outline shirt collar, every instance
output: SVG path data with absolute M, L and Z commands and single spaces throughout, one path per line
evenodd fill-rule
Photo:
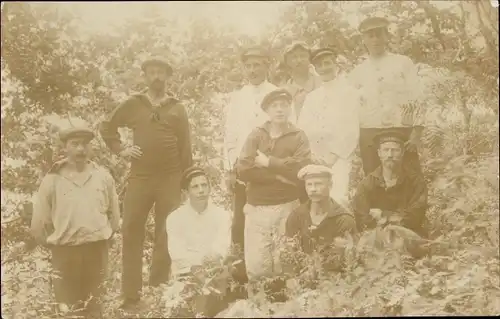
M 346 211 L 338 204 L 332 199 L 330 198 L 327 208 L 327 210 L 325 218 L 322 222 L 328 218 L 332 218 L 346 213 Z M 311 201 L 309 199 L 307 202 L 303 204 L 302 208 L 301 213 L 307 216 L 309 220 L 311 219 L 310 214 L 311 205 Z
M 189 199 L 186 203 L 191 212 L 192 212 L 198 216 L 202 216 L 207 214 L 210 211 L 213 204 L 211 200 L 209 198 L 208 204 L 205 210 L 201 212 L 196 211 L 191 204 L 190 200 Z

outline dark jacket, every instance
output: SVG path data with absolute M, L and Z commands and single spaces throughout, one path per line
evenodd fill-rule
M 119 153 L 121 145 L 118 128 L 127 127 L 133 131 L 133 143 L 141 148 L 143 155 L 138 159 L 132 159 L 131 175 L 151 175 L 163 173 L 181 172 L 192 165 L 191 142 L 189 124 L 186 111 L 176 98 L 168 98 L 161 106 L 154 109 L 147 97 L 142 94 L 137 94 L 130 97 L 113 111 L 107 120 L 101 122 L 100 133 L 107 146 L 115 153 Z
M 397 213 L 403 217 L 402 226 L 411 229 L 420 235 L 424 235 L 423 228 L 427 206 L 427 189 L 425 181 L 422 176 L 418 173 L 407 170 L 403 170 L 395 185 L 389 188 L 386 188 L 381 166 L 364 178 L 359 185 L 355 194 L 352 205 L 354 210 L 359 231 L 362 231 L 367 228 L 373 228 L 375 225 L 375 221 L 369 214 L 370 209 L 379 209 L 382 211 Z
M 292 124 L 289 124 L 288 130 L 281 136 L 276 139 L 272 139 L 269 133 L 270 122 L 266 122 L 265 124 L 253 130 L 247 139 L 243 147 L 237 163 L 237 172 L 241 180 L 247 183 L 247 202 L 252 205 L 275 205 L 282 204 L 299 199 L 299 187 L 302 187 L 303 183 L 297 179 L 297 173 L 301 168 L 310 163 L 310 158 L 311 154 L 308 140 L 304 132 Z M 269 167 L 262 168 L 254 166 L 254 161 L 257 154 L 257 149 L 270 158 Z M 278 179 L 278 175 L 288 179 L 291 183 L 286 183 Z

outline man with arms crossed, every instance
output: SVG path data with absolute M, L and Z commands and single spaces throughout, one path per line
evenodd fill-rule
M 361 22 L 359 30 L 368 53 L 367 59 L 353 69 L 350 77 L 361 96 L 362 102 L 359 107 L 360 125 L 360 152 L 365 176 L 377 168 L 380 164 L 377 154 L 377 145 L 373 142 L 373 137 L 387 128 L 395 128 L 404 136 L 406 149 L 404 161 L 404 165 L 415 171 L 421 172 L 418 152 L 418 148 L 424 126 L 424 114 L 419 102 L 422 95 L 422 88 L 417 72 L 417 68 L 410 58 L 402 55 L 392 53 L 387 51 L 390 35 L 388 29 L 389 22 L 385 18 L 371 17 Z
M 226 159 L 224 166 L 227 175 L 226 179 L 228 188 L 233 194 L 233 210 L 232 243 L 242 251 L 244 250 L 244 239 L 245 217 L 243 211 L 246 201 L 245 184 L 237 178 L 235 167 L 237 160 L 244 142 L 252 130 L 266 121 L 267 117 L 260 107 L 260 104 L 265 95 L 278 88 L 267 81 L 266 77 L 269 69 L 269 56 L 265 51 L 259 48 L 251 48 L 244 51 L 241 57 L 243 67 L 248 83 L 239 90 L 232 93 L 230 101 L 226 108 L 226 115 L 224 141 L 225 155 Z M 237 270 L 235 274 L 235 279 L 240 284 L 245 284 L 248 280 L 246 275 L 245 262 L 237 266 Z
M 349 176 L 350 178 L 352 156 L 357 146 L 359 135 L 359 127 L 357 111 L 358 95 L 356 91 L 339 71 L 336 65 L 336 54 L 331 48 L 322 48 L 313 52 L 311 56 L 311 62 L 324 81 L 321 86 L 307 95 L 305 100 L 303 109 L 299 117 L 297 125 L 304 130 L 310 142 L 313 161 L 331 168 L 333 176 L 333 184 L 328 187 L 332 190 L 330 195 L 336 202 L 344 207 L 348 207 Z
M 165 82 L 172 73 L 172 67 L 162 58 L 153 58 L 147 60 L 141 65 L 148 88 L 147 92 L 133 95 L 115 109 L 107 121 L 102 122 L 101 135 L 108 146 L 114 153 L 131 160 L 131 169 L 124 201 L 123 230 L 123 246 L 122 255 L 123 261 L 122 288 L 125 299 L 122 308 L 131 310 L 137 306 L 140 299 L 140 292 L 142 288 L 142 262 L 146 220 L 151 208 L 155 205 L 155 241 L 149 283 L 154 287 L 169 280 L 170 258 L 168 252 L 165 223 L 168 214 L 178 207 L 181 198 L 180 181 L 182 172 L 191 165 L 192 159 L 189 124 L 185 109 L 176 99 L 169 96 L 165 91 Z M 133 130 L 134 145 L 125 148 L 121 146 L 118 130 L 119 127 L 127 127 Z
M 247 183 L 247 203 L 244 208 L 245 216 L 245 259 L 250 288 L 254 288 L 263 279 L 272 278 L 281 273 L 279 254 L 279 245 L 284 236 L 286 219 L 293 209 L 299 206 L 299 192 L 297 174 L 299 170 L 310 162 L 310 152 L 309 143 L 303 131 L 291 124 L 288 119 L 291 113 L 292 95 L 283 89 L 278 89 L 268 94 L 263 100 L 261 106 L 268 116 L 270 120 L 254 129 L 247 139 L 242 149 L 237 165 L 238 174 L 243 181 Z M 249 293 L 253 293 L 255 289 L 250 289 Z
M 37 241 L 50 247 L 52 254 L 52 264 L 58 275 L 54 282 L 55 297 L 61 308 L 71 307 L 83 310 L 75 310 L 73 315 L 82 315 L 87 318 L 102 318 L 102 299 L 105 292 L 104 284 L 108 263 L 109 240 L 119 227 L 120 216 L 118 198 L 115 187 L 115 183 L 108 171 L 89 160 L 91 149 L 90 141 L 94 138 L 94 134 L 83 120 L 74 119 L 59 131 L 60 140 L 63 144 L 65 158 L 55 163 L 43 180 L 34 199 L 34 207 L 31 225 L 32 234 Z

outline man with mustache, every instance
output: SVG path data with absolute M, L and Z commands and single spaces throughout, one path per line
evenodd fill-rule
M 315 71 L 310 62 L 310 48 L 303 42 L 295 41 L 285 48 L 283 55 L 283 63 L 291 77 L 284 87 L 288 91 L 292 94 L 293 100 L 293 111 L 291 119 L 290 119 L 292 123 L 296 123 L 297 119 L 300 115 L 306 95 L 313 91 L 321 85 L 321 79 Z
M 73 306 L 73 315 L 96 318 L 102 318 L 102 304 L 105 291 L 103 286 L 107 272 L 109 240 L 119 228 L 120 217 L 119 204 L 114 181 L 109 172 L 95 163 L 89 160 L 91 153 L 91 141 L 94 137 L 94 133 L 82 119 L 70 119 L 59 129 L 59 138 L 63 146 L 65 158 L 55 163 L 42 181 L 34 200 L 31 230 L 34 237 L 38 242 L 50 247 L 52 255 L 51 262 L 58 275 L 54 282 L 55 297 L 61 311 L 66 312 Z
M 332 198 L 344 207 L 348 207 L 349 176 L 351 171 L 351 159 L 357 146 L 359 135 L 359 127 L 357 111 L 358 95 L 356 91 L 338 70 L 336 61 L 337 55 L 331 48 L 321 48 L 311 53 L 311 61 L 323 82 L 321 86 L 307 95 L 305 100 L 303 109 L 299 116 L 297 125 L 304 130 L 310 142 L 313 161 L 331 168 L 333 175 L 333 183 L 330 187 Z
M 365 174 L 366 176 L 379 166 L 380 162 L 377 156 L 377 145 L 372 141 L 375 135 L 388 128 L 393 128 L 399 131 L 404 137 L 406 150 L 403 164 L 416 171 L 421 172 L 418 150 L 423 129 L 424 119 L 423 109 L 420 104 L 422 96 L 422 87 L 418 75 L 417 67 L 409 57 L 392 53 L 387 50 L 390 35 L 388 29 L 389 21 L 384 18 L 374 17 L 366 19 L 360 23 L 359 28 L 364 45 L 368 52 L 368 57 L 351 72 L 350 77 L 361 96 L 361 103 L 359 107 L 360 133 L 359 146 Z
M 404 155 L 405 136 L 397 129 L 391 129 L 379 133 L 375 138 L 378 148 L 378 155 L 382 164 L 370 174 L 364 178 L 358 187 L 352 203 L 356 218 L 358 228 L 360 232 L 376 226 L 376 220 L 382 217 L 393 217 L 401 221 L 401 225 L 424 237 L 427 235 L 424 225 L 426 219 L 427 199 L 427 189 L 426 184 L 421 174 L 402 166 Z
M 211 188 L 209 178 L 203 169 L 196 167 L 191 167 L 184 172 L 181 182 L 181 187 L 187 198 L 186 202 L 168 216 L 166 223 L 169 250 L 172 261 L 172 275 L 175 280 L 183 280 L 196 275 L 197 268 L 209 268 L 209 265 L 220 265 L 222 261 L 227 261 L 230 254 L 231 238 L 231 213 L 215 205 L 210 198 Z M 221 293 L 217 298 L 211 295 L 198 297 L 197 305 L 203 305 L 199 311 L 210 317 L 215 315 L 218 310 L 216 306 L 221 302 L 227 288 L 227 276 L 222 272 L 212 282 Z
M 298 178 L 305 181 L 305 186 L 309 200 L 291 213 L 287 220 L 286 227 L 286 236 L 297 240 L 301 250 L 307 254 L 311 254 L 315 251 L 320 253 L 323 260 L 323 266 L 329 268 L 334 265 L 330 262 L 338 257 L 330 249 L 335 238 L 344 236 L 346 233 L 353 234 L 356 232 L 356 222 L 353 214 L 330 197 L 330 189 L 332 185 L 334 173 L 327 167 L 320 165 L 307 165 L 298 172 Z
M 122 256 L 123 260 L 122 289 L 125 300 L 122 307 L 127 310 L 133 310 L 139 304 L 142 285 L 142 261 L 146 219 L 154 204 L 155 222 L 155 238 L 149 284 L 153 286 L 166 282 L 169 276 L 170 264 L 165 226 L 165 222 L 169 213 L 178 207 L 181 197 L 180 182 L 182 172 L 192 164 L 192 158 L 189 123 L 185 108 L 165 91 L 165 83 L 173 71 L 168 62 L 158 56 L 145 60 L 141 66 L 148 89 L 143 93 L 133 95 L 115 109 L 108 119 L 101 124 L 101 134 L 103 139 L 112 152 L 131 161 L 131 168 L 124 200 L 123 229 L 123 245 Z M 133 130 L 133 146 L 122 147 L 118 127 L 127 127 Z
M 238 160 L 237 169 L 240 177 L 247 185 L 247 203 L 244 208 L 245 216 L 245 232 L 244 230 L 246 267 L 250 288 L 248 293 L 252 294 L 262 279 L 268 278 L 273 279 L 282 272 L 279 260 L 279 246 L 284 236 L 286 219 L 293 209 L 299 206 L 299 182 L 297 178 L 298 171 L 310 162 L 310 152 L 309 143 L 303 131 L 299 129 L 288 120 L 292 111 L 292 95 L 284 89 L 278 89 L 265 96 L 261 104 L 262 109 L 267 113 L 269 120 L 252 131 L 245 142 Z M 272 293 L 267 296 L 271 298 L 282 298 L 283 283 L 278 280 L 271 284 Z
M 244 142 L 253 129 L 266 121 L 267 117 L 260 107 L 260 104 L 265 95 L 278 88 L 276 86 L 268 82 L 266 77 L 269 69 L 269 54 L 264 50 L 257 47 L 245 49 L 241 56 L 241 60 L 245 76 L 248 82 L 239 90 L 232 93 L 228 104 L 226 108 L 225 131 L 224 136 L 224 146 L 225 156 L 224 167 L 226 174 L 226 180 L 227 188 L 233 193 L 233 210 L 232 243 L 242 251 L 244 250 L 244 239 L 245 217 L 243 212 L 243 208 L 246 203 L 246 189 L 245 185 L 238 177 L 236 173 L 235 166 Z M 245 267 L 244 256 L 240 256 L 243 258 L 243 263 L 239 264 L 235 273 L 235 278 L 238 283 L 242 285 L 246 283 L 247 279 Z

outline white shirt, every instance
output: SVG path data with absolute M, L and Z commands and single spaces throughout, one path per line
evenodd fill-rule
M 416 66 L 411 59 L 406 56 L 392 53 L 388 53 L 382 57 L 375 59 L 369 57 L 364 61 L 354 68 L 349 77 L 353 85 L 358 89 L 361 96 L 361 102 L 359 107 L 360 121 L 360 127 L 365 128 L 402 127 L 408 126 L 421 125 L 424 119 L 423 110 L 418 102 L 421 101 L 423 89 Z M 402 106 L 413 102 L 416 108 L 412 113 L 404 112 Z
M 224 141 L 224 150 L 225 156 L 224 167 L 226 171 L 232 170 L 240 153 L 244 143 L 253 129 L 268 120 L 268 116 L 261 108 L 260 104 L 265 95 L 278 88 L 267 81 L 265 81 L 258 86 L 250 85 L 246 85 L 239 90 L 232 93 L 228 104 L 225 110 L 226 115 Z
M 304 130 L 309 140 L 312 153 L 317 154 L 333 153 L 344 159 L 349 158 L 357 146 L 359 135 L 359 126 L 357 110 L 359 99 L 357 92 L 343 76 L 338 76 L 334 80 L 324 83 L 317 89 L 308 94 L 306 97 L 303 108 L 298 120 L 298 127 Z
M 216 206 L 210 201 L 205 211 L 200 213 L 194 210 L 188 200 L 187 202 L 171 213 L 167 219 L 166 224 L 168 239 L 168 248 L 172 263 L 172 272 L 173 276 L 189 272 L 192 266 L 197 265 L 201 265 L 204 257 L 213 254 L 217 254 L 226 257 L 229 253 L 231 242 L 231 225 L 232 221 L 231 214 L 227 211 Z

